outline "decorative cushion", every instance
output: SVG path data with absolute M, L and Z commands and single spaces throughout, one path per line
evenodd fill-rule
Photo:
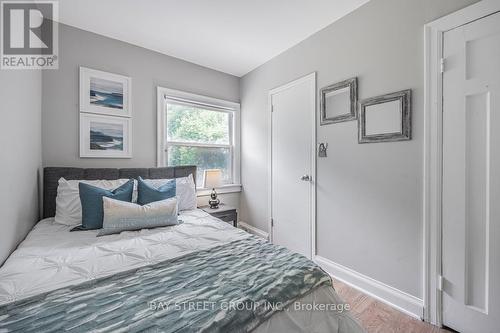
M 145 205 L 150 203 L 167 199 L 171 198 L 176 196 L 176 180 L 170 180 L 158 187 L 154 187 L 145 182 L 140 176 L 138 179 L 138 196 L 137 203 L 140 205 Z
M 79 190 L 82 209 L 82 225 L 74 228 L 71 230 L 90 230 L 102 228 L 103 218 L 103 197 L 113 198 L 117 200 L 131 202 L 133 193 L 134 184 L 134 180 L 129 180 L 128 182 L 112 191 L 104 189 L 83 183 L 84 182 L 79 183 Z
M 120 201 L 107 197 L 103 197 L 103 206 L 104 212 L 103 227 L 96 236 L 100 236 L 119 233 L 123 231 L 131 231 L 179 224 L 178 219 L 177 198 L 173 197 L 165 200 L 153 202 L 142 206 L 134 203 Z
M 56 202 L 56 207 L 55 222 L 60 224 L 69 225 L 78 225 L 82 224 L 82 211 L 79 193 L 79 183 L 84 183 L 108 190 L 114 189 L 128 182 L 130 179 L 106 180 L 67 180 L 64 178 L 60 178 L 58 184 Z M 135 181 L 135 195 L 137 195 L 136 187 L 137 186 Z
M 175 178 L 176 184 L 176 195 L 178 202 L 178 207 L 179 211 L 188 210 L 192 210 L 197 208 L 196 188 L 192 174 L 188 175 L 190 176 L 185 177 Z M 162 186 L 172 179 L 144 179 L 144 182 L 154 188 L 158 188 Z

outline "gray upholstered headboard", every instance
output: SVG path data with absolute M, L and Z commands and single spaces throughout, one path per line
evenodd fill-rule
M 154 168 L 125 168 L 121 169 L 109 168 L 81 168 L 59 167 L 48 167 L 44 168 L 43 189 L 43 218 L 55 216 L 56 198 L 57 194 L 58 180 L 62 177 L 68 180 L 91 180 L 104 179 L 108 180 L 137 178 L 140 176 L 145 179 L 160 179 L 185 177 L 191 174 L 196 182 L 196 166 L 180 166 L 176 167 Z

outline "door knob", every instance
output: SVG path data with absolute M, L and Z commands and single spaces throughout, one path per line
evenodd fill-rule
M 300 179 L 300 180 L 305 181 L 310 181 L 311 179 L 312 178 L 308 175 L 303 175 Z

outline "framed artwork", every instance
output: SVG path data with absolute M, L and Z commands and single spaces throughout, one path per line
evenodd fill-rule
M 352 78 L 320 89 L 320 125 L 325 125 L 347 121 L 356 120 L 358 111 L 357 78 Z
M 108 116 L 104 115 L 99 115 L 84 113 L 80 113 L 80 157 L 93 158 L 132 158 L 132 124 L 130 118 Z
M 397 92 L 366 99 L 361 102 L 360 115 L 358 121 L 359 143 L 389 142 L 411 140 L 411 90 L 404 90 Z
M 80 112 L 92 113 L 125 117 L 131 117 L 131 78 L 124 76 L 82 67 L 80 67 L 80 86 L 79 90 Z

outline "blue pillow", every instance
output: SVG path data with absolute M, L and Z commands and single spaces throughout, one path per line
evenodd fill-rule
M 82 209 L 82 225 L 72 229 L 72 231 L 81 230 L 88 230 L 101 229 L 103 222 L 103 196 L 117 200 L 131 202 L 134 186 L 134 180 L 129 180 L 128 182 L 112 191 L 90 185 L 80 182 L 79 185 L 79 193 Z
M 171 198 L 176 196 L 176 180 L 174 179 L 169 180 L 164 184 L 160 187 L 156 188 L 148 184 L 140 177 L 138 179 L 138 196 L 137 203 L 141 205 L 145 205 L 153 202 L 160 201 Z

